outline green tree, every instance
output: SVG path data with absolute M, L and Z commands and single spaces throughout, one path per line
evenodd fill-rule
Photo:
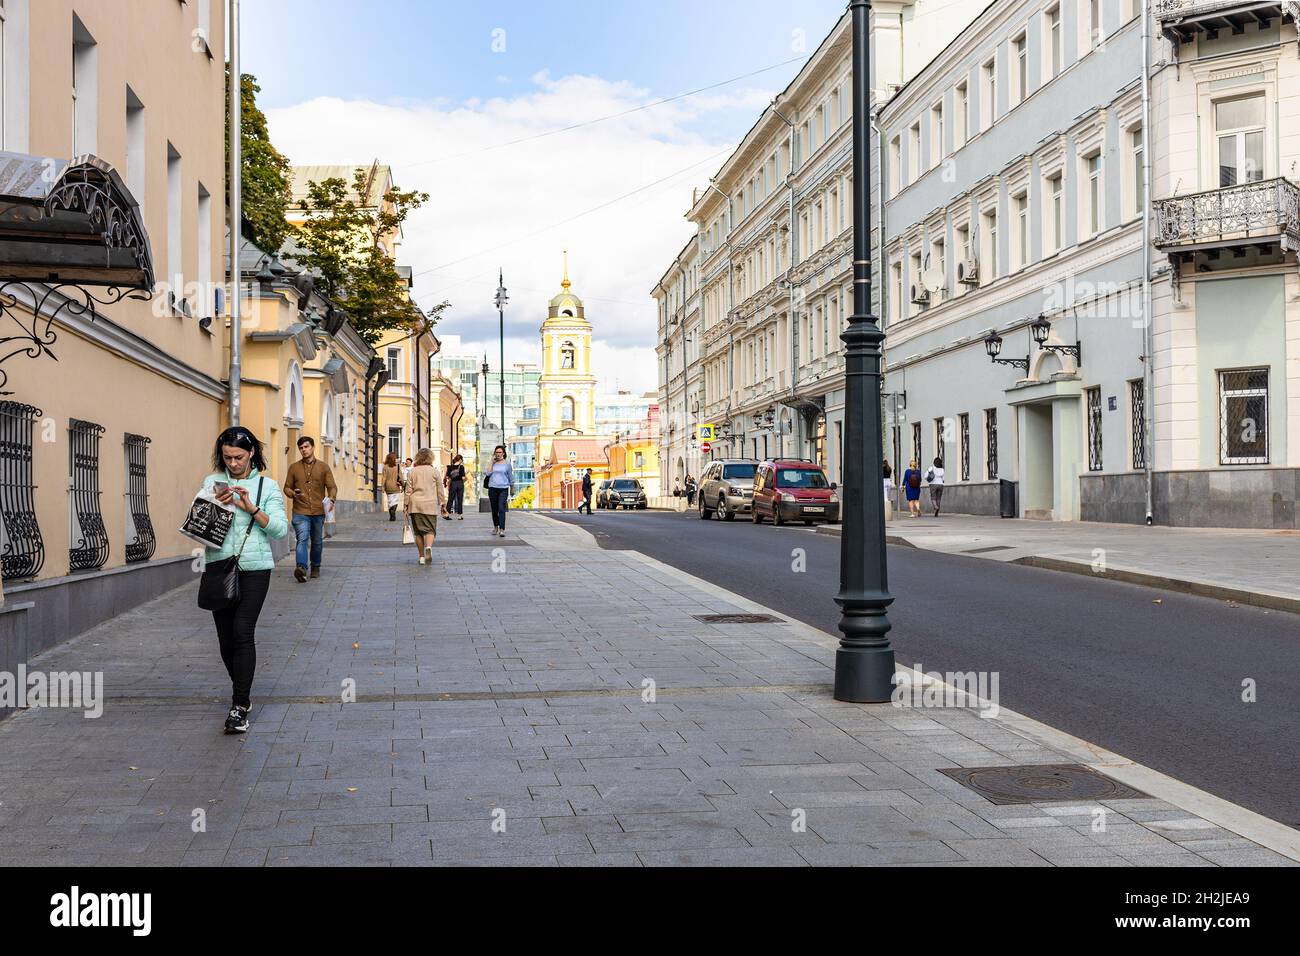
M 338 176 L 307 184 L 308 197 L 300 202 L 302 210 L 310 213 L 294 235 L 301 252 L 286 252 L 285 257 L 317 276 L 317 288 L 347 313 L 351 324 L 366 341 L 374 345 L 386 330 L 403 329 L 418 332 L 430 328 L 449 305 L 448 301 L 422 311 L 414 304 L 391 256 L 384 251 L 381 240 L 396 235 L 410 213 L 428 201 L 428 193 L 389 189 L 376 204 L 370 204 L 370 169 L 357 168 L 351 185 Z
M 291 228 L 285 218 L 291 202 L 290 161 L 271 143 L 266 116 L 257 105 L 256 96 L 261 91 L 253 75 L 241 74 L 241 140 L 242 150 L 241 201 L 243 216 L 250 222 L 253 232 L 253 242 L 262 250 L 273 253 L 279 250 Z M 227 94 L 225 147 L 227 170 L 229 166 L 229 98 Z M 226 88 L 228 94 L 230 75 L 227 67 Z

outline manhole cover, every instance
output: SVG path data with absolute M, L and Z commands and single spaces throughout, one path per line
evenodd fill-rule
M 785 623 L 780 619 L 768 614 L 704 614 L 692 616 L 703 623 L 718 624 L 742 624 Z
M 981 554 L 1004 550 L 1011 550 L 1012 546 L 999 545 L 1001 546 L 992 546 L 968 550 L 962 551 L 961 554 Z
M 1083 765 L 1042 765 L 940 769 L 943 773 L 997 805 L 1149 798 L 1146 794 Z

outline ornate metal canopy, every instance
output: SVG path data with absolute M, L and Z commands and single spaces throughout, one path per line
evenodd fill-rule
M 83 156 L 72 161 L 0 151 L 0 280 L 113 287 L 152 291 L 153 269 L 149 243 L 138 204 L 113 168 L 95 156 Z
M 57 337 L 52 327 L 57 316 L 96 318 L 98 305 L 111 305 L 127 297 L 147 299 L 153 295 L 154 279 L 150 246 L 138 205 L 113 167 L 90 155 L 69 160 L 0 151 L 0 314 L 18 327 L 18 334 L 0 334 L 0 364 L 17 354 L 54 356 L 50 348 Z M 8 375 L 0 368 L 0 395 Z

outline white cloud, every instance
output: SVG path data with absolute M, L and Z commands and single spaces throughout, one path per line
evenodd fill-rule
M 585 299 L 597 346 L 594 353 L 603 387 L 615 385 L 638 392 L 656 389 L 656 315 L 650 290 L 694 230 L 684 218 L 695 186 L 703 186 L 724 160 L 729 144 L 697 135 L 692 126 L 711 111 L 760 108 L 771 94 L 753 89 L 711 93 L 632 113 L 624 117 L 498 149 L 500 144 L 642 106 L 655 98 L 633 85 L 581 74 L 554 78 L 542 72 L 516 93 L 463 103 L 390 104 L 322 98 L 267 112 L 274 141 L 296 163 L 367 163 L 375 158 L 392 166 L 398 187 L 429 192 L 431 201 L 408 220 L 399 259 L 414 268 L 417 298 L 428 305 L 446 298 L 453 302 L 438 330 L 463 336 L 465 348 L 488 353 L 495 367 L 497 317 L 492 305 L 498 266 L 503 267 L 511 301 L 507 309 L 507 362 L 540 360 L 538 333 L 549 298 L 559 291 L 562 250 L 567 248 L 574 291 Z M 668 181 L 578 219 L 577 215 L 667 176 Z

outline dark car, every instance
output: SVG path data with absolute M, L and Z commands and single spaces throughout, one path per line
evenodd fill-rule
M 608 494 L 612 481 L 608 479 L 600 481 L 593 496 L 597 508 L 609 508 Z
M 812 461 L 795 459 L 779 459 L 762 462 L 755 476 L 752 511 L 752 521 L 757 524 L 770 517 L 777 526 L 796 519 L 810 525 L 818 521 L 837 523 L 840 518 L 840 503 L 836 485 L 828 480 L 823 469 Z
M 636 479 L 614 479 L 606 493 L 609 507 L 615 509 L 622 507 L 628 509 L 646 509 L 648 505 L 648 497 L 640 481 Z

